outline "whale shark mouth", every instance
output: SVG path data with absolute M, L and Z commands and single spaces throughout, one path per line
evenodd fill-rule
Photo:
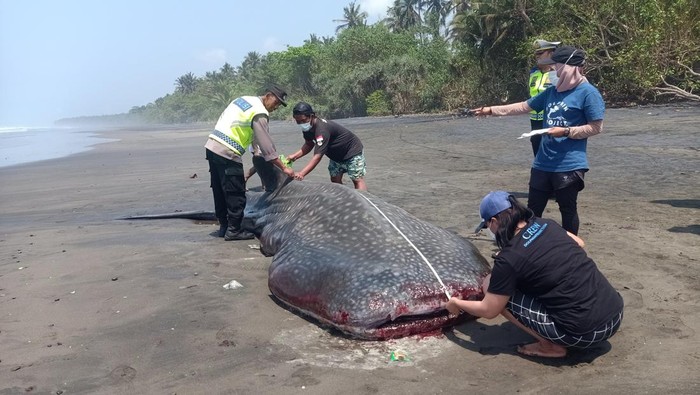
M 276 299 L 286 307 L 312 322 L 333 332 L 339 333 L 348 338 L 379 341 L 394 339 L 415 335 L 420 335 L 425 336 L 441 334 L 443 328 L 454 326 L 475 318 L 468 314 L 461 314 L 457 316 L 450 315 L 446 310 L 438 311 L 430 314 L 403 316 L 391 321 L 387 321 L 376 327 L 354 326 L 339 324 L 317 316 L 311 312 L 302 310 L 277 298 Z
M 412 316 L 405 316 L 386 323 L 374 329 L 366 329 L 367 339 L 378 340 L 386 340 L 419 334 L 424 336 L 434 334 L 439 331 L 440 334 L 442 329 L 448 327 L 462 323 L 474 318 L 467 314 L 462 314 L 458 316 L 451 316 L 445 309 L 443 311 L 428 315 Z
M 431 309 L 426 306 L 431 305 L 437 306 L 441 302 L 430 303 L 422 306 L 423 310 L 428 309 L 425 313 L 410 314 L 405 307 L 399 309 L 404 313 L 392 320 L 389 315 L 377 322 L 371 324 L 369 321 L 353 320 L 347 312 L 339 312 L 335 314 L 327 314 L 326 304 L 314 297 L 284 299 L 283 291 L 278 296 L 273 292 L 272 299 L 279 305 L 291 311 L 313 323 L 345 337 L 366 340 L 387 340 L 416 335 L 437 335 L 441 333 L 443 328 L 454 326 L 475 318 L 469 314 L 463 313 L 457 316 L 449 314 L 447 310 L 435 307 Z M 483 296 L 479 291 L 471 290 L 454 294 L 462 299 L 477 300 Z M 444 296 L 438 295 L 435 300 L 444 300 Z M 418 311 L 422 308 L 416 306 L 411 310 Z

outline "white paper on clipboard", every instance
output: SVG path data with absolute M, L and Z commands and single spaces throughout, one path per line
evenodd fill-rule
M 519 137 L 517 138 L 520 139 L 530 137 L 535 135 L 544 134 L 550 129 L 548 128 L 544 128 L 546 129 L 541 129 L 533 130 L 529 132 L 524 133 Z

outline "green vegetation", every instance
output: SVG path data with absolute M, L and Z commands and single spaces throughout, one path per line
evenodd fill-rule
M 527 75 L 533 64 L 532 41 L 537 38 L 560 41 L 583 49 L 589 54 L 585 74 L 600 89 L 609 105 L 617 105 L 684 100 L 700 100 L 697 92 L 700 86 L 700 6 L 697 0 L 592 0 L 581 2 L 558 0 L 494 0 L 488 1 L 396 0 L 383 21 L 368 26 L 365 14 L 354 1 L 344 8 L 335 37 L 318 37 L 313 35 L 300 46 L 266 54 L 250 52 L 238 67 L 228 64 L 199 78 L 188 72 L 176 80 L 174 91 L 146 105 L 132 108 L 129 114 L 136 118 L 161 123 L 214 121 L 230 101 L 237 96 L 259 94 L 272 82 L 287 88 L 292 102 L 303 100 L 312 103 L 319 114 L 333 118 L 373 115 L 450 111 L 456 108 L 522 100 L 527 97 Z M 291 106 L 272 114 L 278 118 L 288 118 Z

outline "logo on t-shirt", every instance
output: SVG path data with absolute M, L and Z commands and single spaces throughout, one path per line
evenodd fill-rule
M 538 238 L 547 227 L 548 223 L 542 224 L 535 222 L 529 227 L 523 231 L 522 239 L 527 241 L 522 245 L 527 248 L 534 240 Z
M 315 141 L 316 139 L 316 144 L 319 146 L 323 145 L 324 140 L 323 136 L 316 136 Z
M 569 110 L 568 105 L 562 101 L 559 102 L 547 104 L 546 112 L 547 114 L 547 126 L 552 127 L 559 126 L 564 127 L 568 126 L 566 118 L 563 113 Z

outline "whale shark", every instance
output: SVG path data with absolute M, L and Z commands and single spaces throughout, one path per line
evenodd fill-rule
M 450 295 L 473 300 L 484 297 L 480 286 L 490 270 L 487 261 L 469 241 L 455 234 L 418 218 L 370 193 L 355 190 L 341 184 L 291 180 L 276 167 L 255 156 L 253 162 L 264 188 L 264 192 L 249 192 L 242 226 L 258 237 L 262 253 L 273 258 L 269 268 L 268 285 L 273 296 L 291 310 L 351 337 L 372 340 L 383 340 L 439 330 L 471 318 L 467 313 L 452 317 L 443 307 Z

